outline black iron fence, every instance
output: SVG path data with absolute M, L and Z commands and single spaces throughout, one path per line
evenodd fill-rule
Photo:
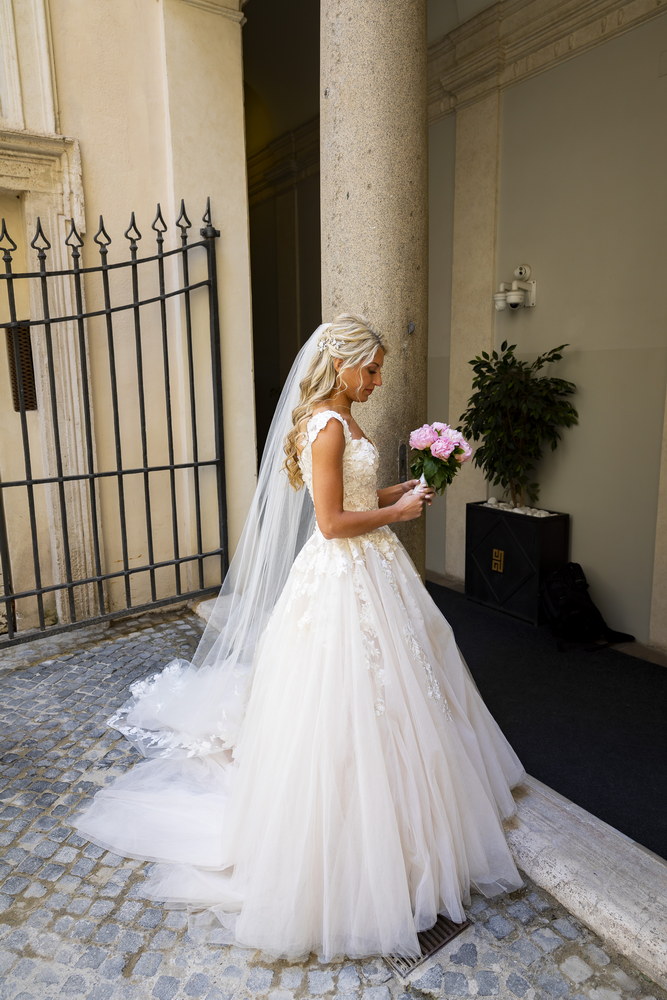
M 141 235 L 133 213 L 124 236 L 128 243 L 126 260 L 111 261 L 110 238 L 102 217 L 88 250 L 100 260 L 84 267 L 84 242 L 72 219 L 61 247 L 52 247 L 39 219 L 30 247 L 36 255 L 37 270 L 15 266 L 30 260 L 1 222 L 0 241 L 5 273 L 0 274 L 0 327 L 5 331 L 0 360 L 0 647 L 52 632 L 192 598 L 216 589 L 227 567 L 227 544 L 220 349 L 215 247 L 219 232 L 213 227 L 209 201 L 198 240 L 190 240 L 192 226 L 183 204 L 175 224 L 176 246 L 165 250 L 166 225 L 159 204 L 151 227 L 156 250 L 140 256 Z

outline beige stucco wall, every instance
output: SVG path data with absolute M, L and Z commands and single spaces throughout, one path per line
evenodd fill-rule
M 207 195 L 211 197 L 214 224 L 223 232 L 217 247 L 230 544 L 234 546 L 241 528 L 255 479 L 252 361 L 240 19 L 222 15 L 239 4 L 220 4 L 220 13 L 178 0 L 147 4 L 138 0 L 89 0 L 84 6 L 75 0 L 61 0 L 51 6 L 53 47 L 60 130 L 80 140 L 86 213 L 86 245 L 91 256 L 100 211 L 113 241 L 108 252 L 110 261 L 126 259 L 128 244 L 123 235 L 134 209 L 141 233 L 140 254 L 154 253 L 155 241 L 150 227 L 158 200 L 169 228 L 164 240 L 166 249 L 179 245 L 175 221 L 183 197 L 192 223 L 191 239 L 198 239 Z M 166 426 L 158 308 L 145 312 L 148 455 L 164 449 Z M 135 359 L 132 316 L 116 318 L 118 366 L 123 397 L 121 420 L 125 433 L 124 464 L 141 464 L 138 403 L 132 388 Z M 100 321 L 90 324 L 89 337 L 92 376 L 97 396 L 96 444 L 101 467 L 115 464 L 105 328 Z M 185 351 L 179 331 L 184 316 L 176 303 L 169 305 L 176 446 L 190 435 Z M 205 290 L 192 295 L 196 377 L 208 379 L 209 339 Z M 169 553 L 172 532 L 167 477 L 153 477 L 155 543 Z M 119 530 L 115 482 L 103 485 L 101 520 L 108 550 L 119 551 Z M 202 474 L 204 545 L 215 545 L 215 481 L 210 470 Z M 146 560 L 146 536 L 141 517 L 130 522 L 130 561 L 140 563 Z M 210 454 L 213 429 L 210 408 L 203 407 L 197 415 L 201 456 Z M 194 528 L 194 515 L 181 479 L 181 529 L 184 549 Z M 143 512 L 143 482 L 136 476 L 126 484 L 128 508 Z M 202 249 L 191 260 L 191 281 L 205 277 L 205 255 Z M 112 293 L 121 300 L 129 295 L 129 278 L 113 278 Z M 99 282 L 89 280 L 86 289 L 88 307 L 101 303 Z M 143 294 L 158 289 L 156 272 L 142 287 Z M 163 571 L 163 585 L 168 588 L 171 571 Z M 211 584 L 219 568 L 210 565 Z
M 660 55 L 667 47 L 667 15 L 504 92 L 497 280 L 507 279 L 518 262 L 530 263 L 538 285 L 538 306 L 519 315 L 497 314 L 497 340 L 509 337 L 528 355 L 567 341 L 571 345 L 558 373 L 576 383 L 580 426 L 566 433 L 559 451 L 545 459 L 539 473 L 543 505 L 572 515 L 571 555 L 586 569 L 594 596 L 612 625 L 648 640 L 659 471 L 667 368 L 667 300 L 663 294 L 667 240 L 667 189 L 664 168 L 667 158 L 667 77 L 659 77 Z
M 518 263 L 531 264 L 537 284 L 536 309 L 495 315 L 495 341 L 510 340 L 526 358 L 565 341 L 571 345 L 556 373 L 576 382 L 580 425 L 566 432 L 557 453 L 547 455 L 539 472 L 542 505 L 572 514 L 572 558 L 585 566 L 593 595 L 610 624 L 648 641 L 667 367 L 667 301 L 663 293 L 667 239 L 667 192 L 663 170 L 667 157 L 667 77 L 661 69 L 661 55 L 667 48 L 667 14 L 502 91 L 498 229 L 495 281 L 509 280 Z M 431 128 L 432 157 L 447 157 L 452 139 L 438 125 Z M 444 227 L 442 243 L 433 234 L 431 256 L 445 263 L 448 252 Z M 446 401 L 431 394 L 429 413 Z

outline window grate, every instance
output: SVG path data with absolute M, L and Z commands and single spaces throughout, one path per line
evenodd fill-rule
M 24 407 L 25 410 L 37 410 L 37 402 L 33 361 L 30 337 L 30 329 L 28 325 L 23 325 L 6 330 L 6 339 L 10 379 L 14 412 L 20 412 L 19 369 Z M 18 362 L 15 352 L 15 343 L 18 348 Z
M 385 960 L 399 978 L 404 979 L 471 924 L 470 920 L 457 924 L 440 914 L 435 924 L 428 930 L 418 933 L 418 939 L 421 951 L 420 956 L 406 957 L 395 955 L 385 956 Z

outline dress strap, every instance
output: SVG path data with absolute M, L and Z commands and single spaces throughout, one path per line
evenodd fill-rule
M 313 415 L 307 423 L 306 428 L 308 442 L 312 444 L 321 430 L 327 425 L 331 418 L 337 419 L 343 426 L 345 439 L 346 443 L 352 439 L 351 432 L 347 423 L 341 415 L 335 411 L 331 410 L 323 410 Z

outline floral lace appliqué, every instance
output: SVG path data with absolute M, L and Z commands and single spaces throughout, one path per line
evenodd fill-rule
M 346 442 L 351 440 L 351 434 L 347 423 L 342 416 L 335 411 L 331 410 L 325 410 L 314 414 L 307 423 L 306 430 L 307 440 L 309 444 L 313 443 L 319 433 L 327 424 L 332 417 L 340 422 L 343 427 Z
M 367 668 L 372 674 L 375 687 L 375 699 L 374 704 L 375 714 L 381 717 L 385 712 L 384 688 L 385 672 L 381 666 L 381 654 L 378 635 L 374 625 L 372 613 L 361 581 L 357 579 L 356 574 L 353 578 L 355 593 L 359 603 L 360 613 L 359 618 L 365 659 Z
M 306 442 L 300 455 L 299 462 L 305 483 L 312 496 L 312 458 L 311 447 L 318 434 L 333 417 L 343 425 L 345 440 L 345 447 L 343 455 L 343 476 L 344 492 L 343 505 L 345 510 L 372 510 L 378 508 L 377 489 L 377 472 L 379 464 L 379 455 L 374 445 L 367 438 L 353 439 L 347 423 L 342 416 L 334 411 L 321 411 L 310 418 L 306 427 Z
M 426 675 L 428 696 L 436 701 L 447 718 L 452 719 L 451 709 L 447 700 L 443 696 L 437 679 L 422 647 L 417 638 L 412 622 L 408 620 L 403 629 L 403 634 L 407 641 L 414 661 L 422 667 Z
M 130 688 L 131 698 L 107 719 L 107 725 L 117 730 L 136 746 L 140 746 L 152 756 L 169 757 L 174 755 L 191 757 L 204 756 L 229 748 L 232 743 L 225 711 L 221 710 L 217 731 L 198 736 L 184 732 L 177 732 L 168 728 L 149 730 L 129 723 L 127 717 L 136 704 L 153 695 L 159 682 L 162 697 L 170 699 L 182 689 L 186 682 L 183 675 L 187 662 L 175 660 L 160 672 L 133 683 Z M 154 703 L 155 711 L 159 712 L 163 706 L 160 700 Z

